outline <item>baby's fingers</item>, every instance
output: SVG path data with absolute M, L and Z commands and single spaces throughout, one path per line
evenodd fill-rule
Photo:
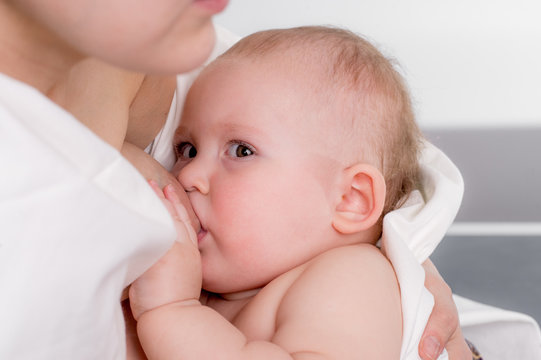
M 187 235 L 190 241 L 195 245 L 197 245 L 197 236 L 191 220 L 174 187 L 170 184 L 164 187 L 163 192 L 158 183 L 153 180 L 148 180 L 149 184 L 157 195 L 159 197 L 173 219 L 179 236 L 178 241 L 182 242 L 185 234 Z
M 171 203 L 171 202 L 168 198 L 167 200 L 163 190 L 159 187 L 158 183 L 153 180 L 149 180 L 148 182 L 149 184 L 156 194 L 159 197 L 171 216 L 172 216 L 174 220 L 178 218 L 176 209 L 175 208 Z
M 173 187 L 170 185 L 166 186 L 163 191 L 159 186 L 158 183 L 153 180 L 149 180 L 148 182 L 158 197 L 159 197 L 173 219 L 177 221 L 183 221 L 178 214 L 178 210 L 179 206 L 174 205 L 171 197 L 174 196 L 176 202 L 182 207 L 180 200 L 176 194 Z M 168 191 L 169 195 L 167 198 L 164 191 Z M 167 187 L 170 190 L 166 190 Z
M 168 185 L 164 188 L 165 198 L 169 200 L 174 210 L 175 215 L 172 217 L 184 225 L 190 239 L 194 244 L 197 244 L 197 236 L 194 229 L 193 225 L 187 212 L 185 208 L 182 204 L 173 186 L 172 185 Z

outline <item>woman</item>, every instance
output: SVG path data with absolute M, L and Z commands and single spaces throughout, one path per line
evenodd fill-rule
M 132 100 L 143 99 L 144 89 L 155 81 L 170 94 L 172 85 L 167 80 L 147 77 L 97 64 L 98 77 L 90 76 L 86 68 L 95 66 L 89 58 L 94 57 L 119 67 L 146 73 L 174 74 L 186 72 L 200 65 L 211 51 L 214 41 L 211 17 L 226 6 L 226 0 L 151 0 L 135 2 L 124 0 L 50 0 L 0 0 L 0 137 L 3 173 L 0 194 L 0 306 L 1 327 L 0 358 L 125 358 L 124 330 L 119 299 L 121 291 L 165 253 L 174 239 L 174 231 L 168 215 L 145 182 L 114 148 L 120 149 L 129 131 L 128 116 L 135 119 L 145 108 Z M 436 274 L 427 278 L 430 290 L 435 294 L 438 306 L 425 333 L 435 340 L 422 342 L 438 353 L 449 338 L 458 334 L 456 310 L 445 284 Z M 453 358 L 453 347 L 464 350 L 461 337 L 446 345 Z M 92 81 L 102 85 L 103 91 L 93 91 Z M 100 106 L 111 111 L 107 115 L 100 112 Z M 78 115 L 79 121 L 65 110 Z

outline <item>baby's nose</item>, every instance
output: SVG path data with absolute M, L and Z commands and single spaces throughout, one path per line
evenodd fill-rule
M 209 186 L 207 170 L 205 166 L 203 161 L 199 161 L 195 159 L 193 159 L 181 169 L 179 173 L 177 178 L 187 192 L 197 191 L 203 194 L 208 194 Z

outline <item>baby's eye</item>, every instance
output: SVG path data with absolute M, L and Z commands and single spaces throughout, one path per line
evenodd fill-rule
M 186 159 L 194 158 L 197 154 L 197 151 L 195 147 L 191 144 L 187 142 L 182 142 L 177 145 L 176 146 L 176 151 L 179 158 Z
M 242 157 L 247 157 L 255 154 L 255 149 L 251 146 L 242 142 L 233 142 L 230 146 L 227 151 L 229 156 L 241 158 Z

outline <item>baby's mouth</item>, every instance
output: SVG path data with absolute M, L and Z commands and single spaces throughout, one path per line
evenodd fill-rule
M 197 234 L 197 238 L 199 244 L 206 235 L 207 233 L 207 230 L 201 224 L 201 227 L 198 233 Z

